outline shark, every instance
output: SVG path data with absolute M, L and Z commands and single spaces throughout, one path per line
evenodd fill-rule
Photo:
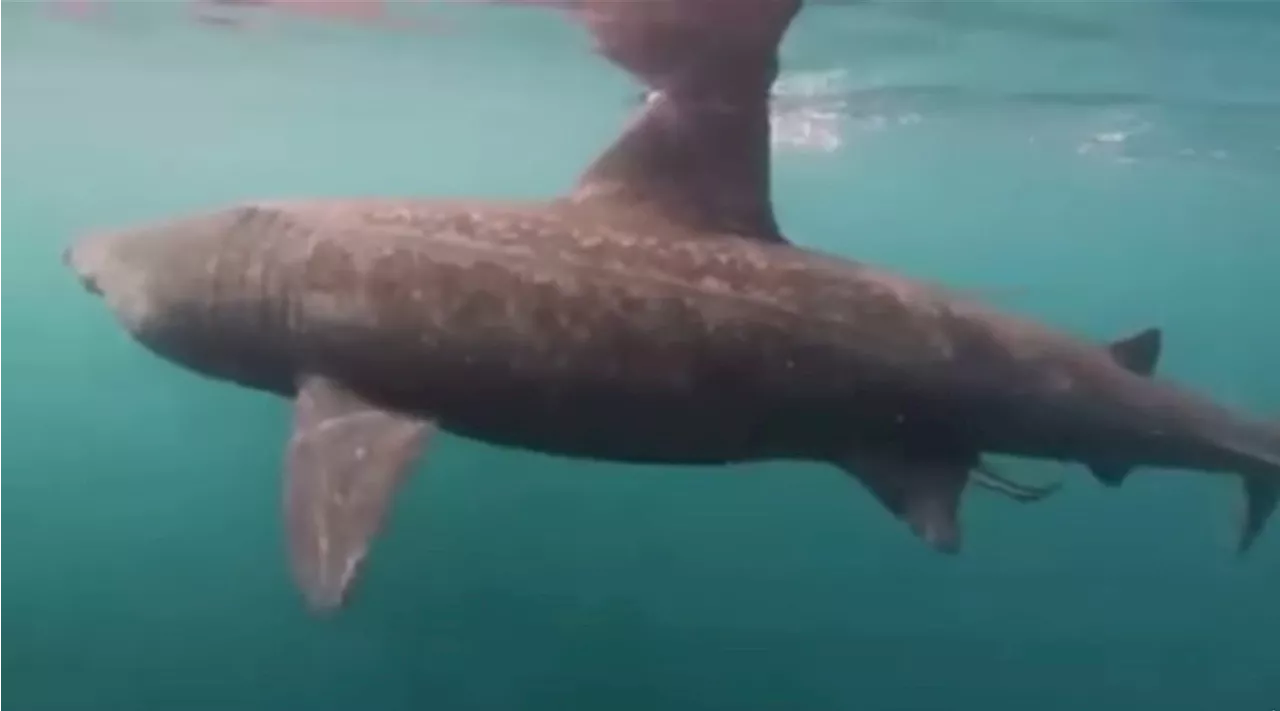
M 618 138 L 588 165 L 572 189 L 548 201 L 440 200 L 423 197 L 261 200 L 85 235 L 66 248 L 63 259 L 85 290 L 99 297 L 128 336 L 156 355 L 203 377 L 277 395 L 293 403 L 293 429 L 285 451 L 282 506 L 290 571 L 309 609 L 326 614 L 343 608 L 401 486 L 445 432 L 503 447 L 598 461 L 716 467 L 762 461 L 822 462 L 847 474 L 930 547 L 945 554 L 961 550 L 960 504 L 971 482 L 1026 502 L 1052 492 L 1006 479 L 985 463 L 991 454 L 1080 463 L 1114 486 L 1137 467 L 1198 470 L 1239 476 L 1247 502 L 1238 547 L 1249 549 L 1276 506 L 1280 483 L 1280 426 L 1235 413 L 1154 374 L 1163 341 L 1161 330 L 1148 328 L 1111 343 L 1093 342 L 864 263 L 796 245 L 782 233 L 772 208 L 768 92 L 780 69 L 779 46 L 802 5 L 798 0 L 559 0 L 553 5 L 587 29 L 599 54 L 646 85 L 650 97 Z

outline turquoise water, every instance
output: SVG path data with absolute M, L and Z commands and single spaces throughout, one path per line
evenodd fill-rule
M 433 8 L 451 22 L 430 37 L 281 22 L 243 33 L 194 26 L 139 3 L 89 25 L 52 20 L 37 6 L 4 5 L 3 86 L 10 190 L 3 194 L 3 324 L 10 444 L 4 455 L 4 669 L 12 709 L 995 709 L 1273 710 L 1280 701 L 1279 531 L 1273 526 L 1247 561 L 1234 557 L 1234 480 L 1145 470 L 1119 490 L 1105 490 L 1079 468 L 1009 462 L 1004 471 L 1034 480 L 1067 479 L 1059 497 L 1023 508 L 975 491 L 965 503 L 966 553 L 952 560 L 932 554 L 842 475 L 821 466 L 747 466 L 718 470 L 607 466 L 507 452 L 444 436 L 419 468 L 347 614 L 323 623 L 307 616 L 287 577 L 280 537 L 278 472 L 290 417 L 286 402 L 196 378 L 136 347 L 58 263 L 62 247 L 81 231 L 262 196 L 410 194 L 539 197 L 561 192 L 624 121 L 636 89 L 616 70 L 588 57 L 578 31 L 541 12 Z M 813 10 L 795 24 L 784 55 L 792 78 L 826 77 L 799 103 L 845 101 L 836 150 L 779 145 L 774 181 L 780 221 L 796 241 L 935 279 L 1103 341 L 1154 324 L 1167 329 L 1163 372 L 1257 414 L 1280 414 L 1280 278 L 1280 16 L 1261 3 L 965 3 L 890 3 Z

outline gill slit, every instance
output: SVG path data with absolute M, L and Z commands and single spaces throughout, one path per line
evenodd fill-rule
M 256 262 L 262 266 L 259 275 L 257 312 L 260 322 L 258 332 L 269 336 L 274 342 L 264 344 L 274 356 L 281 357 L 292 338 L 289 321 L 289 306 L 286 287 L 283 282 L 283 275 L 287 270 L 281 268 L 285 243 L 288 236 L 289 224 L 273 211 L 263 216 L 263 223 L 258 231 Z

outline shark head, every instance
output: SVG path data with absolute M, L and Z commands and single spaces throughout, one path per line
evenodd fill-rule
M 233 378 L 239 375 L 236 365 L 255 341 L 228 329 L 229 318 L 244 301 L 256 291 L 244 280 L 259 272 L 250 265 L 238 263 L 238 278 L 228 283 L 218 280 L 227 273 L 226 261 L 245 252 L 235 248 L 253 238 L 256 208 L 236 208 L 136 226 L 93 233 L 80 238 L 64 251 L 63 260 L 86 291 L 100 298 L 126 332 L 144 347 L 163 358 L 208 375 Z
M 124 230 L 90 235 L 81 239 L 64 251 L 63 262 L 76 276 L 87 291 L 101 298 L 111 311 L 130 333 L 139 334 L 150 329 L 161 311 L 162 303 L 157 291 L 159 265 L 154 250 L 147 248 L 155 237 L 150 231 Z
M 94 233 L 80 238 L 63 251 L 63 261 L 87 291 L 101 298 L 123 327 L 133 335 L 144 340 L 178 320 L 190 315 L 191 308 L 204 296 L 226 244 L 240 221 L 236 210 Z

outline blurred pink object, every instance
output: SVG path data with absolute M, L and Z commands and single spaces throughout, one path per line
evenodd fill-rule
M 99 13 L 105 3 L 100 0 L 53 0 L 52 5 L 54 12 L 63 17 L 73 19 L 87 19 Z
M 271 0 L 271 4 L 285 11 L 300 14 L 318 16 L 332 19 L 383 22 L 387 16 L 386 9 L 386 0 Z
M 414 21 L 395 17 L 387 10 L 392 3 L 387 0 L 192 0 L 196 17 L 201 21 L 221 24 L 240 25 L 239 20 L 225 15 L 211 15 L 205 11 L 213 8 L 234 9 L 245 7 L 272 8 L 290 14 L 367 25 L 404 28 L 418 25 Z
M 421 28 L 423 24 L 412 19 L 396 16 L 388 9 L 396 4 L 426 3 L 431 0 L 189 0 L 188 7 L 194 19 L 203 23 L 234 27 L 241 27 L 250 16 L 246 11 L 271 9 L 297 16 L 304 16 L 353 24 L 399 28 Z M 102 15 L 110 0 L 50 0 L 53 11 L 60 16 L 69 19 L 83 20 Z M 433 23 L 430 29 L 440 29 Z

